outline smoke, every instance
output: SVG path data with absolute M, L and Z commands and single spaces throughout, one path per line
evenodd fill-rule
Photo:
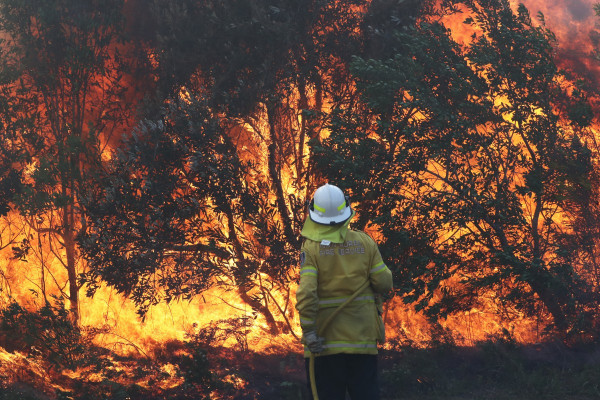
M 596 16 L 593 7 L 598 0 L 557 0 L 553 1 L 543 0 L 514 0 L 513 3 L 522 2 L 528 9 L 534 20 L 539 12 L 543 14 L 546 25 L 556 36 L 558 44 L 557 53 L 557 62 L 559 66 L 574 73 L 588 83 L 588 90 L 600 92 L 600 60 L 592 54 L 599 48 L 600 40 L 600 17 Z
M 528 8 L 532 16 L 536 16 L 540 12 L 543 14 L 547 25 L 557 36 L 561 47 L 565 47 L 580 46 L 588 42 L 589 34 L 593 29 L 597 20 L 594 13 L 593 6 L 596 0 L 559 0 L 555 1 L 537 0 L 522 0 L 521 2 Z
M 579 21 L 583 22 L 589 18 L 591 9 L 590 5 L 584 0 L 569 0 L 571 1 L 566 3 L 567 9 L 573 20 Z

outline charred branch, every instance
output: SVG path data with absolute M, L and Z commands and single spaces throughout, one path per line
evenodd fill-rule
M 173 245 L 168 247 L 168 250 L 183 252 L 190 252 L 194 253 L 198 252 L 202 253 L 211 254 L 216 256 L 222 259 L 227 259 L 231 257 L 231 254 L 227 251 L 223 249 L 217 248 L 204 244 L 200 244 L 180 245 Z
M 274 109 L 268 107 L 267 110 L 271 142 L 268 147 L 268 168 L 272 186 L 275 192 L 278 211 L 283 226 L 284 234 L 287 240 L 293 247 L 297 247 L 298 240 L 293 230 L 293 225 L 286 202 L 280 174 L 279 164 L 276 159 L 276 155 L 278 143 L 278 138 L 275 123 Z

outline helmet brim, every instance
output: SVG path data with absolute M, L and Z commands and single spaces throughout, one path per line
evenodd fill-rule
M 350 206 L 348 206 L 344 209 L 343 213 L 334 217 L 329 217 L 321 216 L 315 211 L 309 209 L 309 215 L 312 221 L 319 224 L 326 225 L 335 225 L 342 224 L 346 221 L 352 216 L 352 210 Z

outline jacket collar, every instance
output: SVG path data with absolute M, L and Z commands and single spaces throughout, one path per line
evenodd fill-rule
M 356 213 L 353 209 L 351 216 L 342 224 L 338 225 L 326 225 L 315 223 L 308 215 L 305 221 L 301 234 L 305 238 L 315 241 L 320 242 L 324 240 L 334 243 L 344 243 L 349 228 L 348 227 L 349 223 Z

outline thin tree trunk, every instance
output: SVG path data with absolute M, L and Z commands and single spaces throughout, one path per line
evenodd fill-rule
M 73 214 L 70 206 L 66 206 L 64 209 L 64 218 L 63 237 L 66 255 L 66 262 L 69 284 L 69 293 L 70 309 L 73 317 L 73 321 L 77 324 L 79 323 L 79 286 L 77 281 L 76 256 L 76 243 L 74 237 L 73 224 Z
M 268 168 L 273 188 L 275 192 L 278 211 L 283 225 L 284 234 L 287 240 L 292 246 L 296 247 L 298 241 L 292 227 L 292 222 L 285 199 L 283 188 L 278 166 L 276 160 L 276 153 L 278 137 L 276 133 L 274 117 L 272 109 L 268 107 L 267 110 L 270 134 L 271 142 L 268 147 Z
M 243 247 L 237 235 L 233 215 L 233 211 L 227 202 L 224 207 L 228 220 L 228 231 L 229 237 L 232 241 L 236 256 L 236 268 L 234 272 L 234 276 L 236 280 L 236 289 L 242 300 L 256 311 L 261 313 L 265 318 L 271 334 L 275 335 L 280 333 L 276 320 L 267 306 L 256 299 L 251 297 L 248 293 L 252 287 L 252 283 L 247 275 L 250 272 L 244 254 Z
M 308 128 L 311 124 L 307 124 L 307 119 L 303 110 L 307 110 L 309 106 L 306 91 L 306 86 L 304 80 L 300 78 L 299 87 L 299 98 L 298 107 L 301 113 L 301 120 L 300 135 L 298 145 L 298 150 L 296 160 L 297 187 L 302 187 L 302 183 L 304 172 L 304 152 L 305 140 Z
M 532 289 L 538 296 L 551 315 L 558 332 L 565 338 L 568 331 L 568 324 L 567 317 L 555 293 L 552 292 L 543 282 L 547 281 L 547 279 L 536 279 L 538 273 L 534 273 L 532 279 L 528 280 L 527 282 Z M 536 271 L 542 274 L 550 274 L 545 270 L 540 271 Z M 544 267 L 539 266 L 540 269 Z

